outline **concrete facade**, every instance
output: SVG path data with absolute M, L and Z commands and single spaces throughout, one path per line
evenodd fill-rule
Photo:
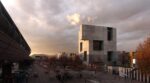
M 89 64 L 96 62 L 103 62 L 105 64 L 110 65 L 115 62 L 116 58 L 116 29 L 109 27 L 102 26 L 88 25 L 82 24 L 80 27 L 79 35 L 78 44 L 79 47 L 78 52 L 81 56 L 81 57 L 84 62 L 84 63 Z M 110 33 L 107 32 L 110 31 Z M 109 39 L 108 37 L 109 34 Z M 109 58 L 109 62 L 108 60 Z

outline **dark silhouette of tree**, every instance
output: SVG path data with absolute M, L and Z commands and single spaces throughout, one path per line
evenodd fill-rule
M 63 54 L 59 59 L 59 61 L 64 68 L 69 64 L 69 58 L 67 56 L 63 56 Z
M 58 63 L 57 64 L 58 60 L 56 56 L 53 56 L 48 59 L 50 69 L 51 68 L 55 68 Z
M 63 66 L 61 67 L 66 68 L 68 65 L 69 68 L 76 69 L 81 69 L 83 64 L 82 65 L 82 61 L 79 56 L 74 54 L 73 56 L 66 56 L 66 54 L 63 54 L 58 58 L 55 56 L 49 58 L 49 63 L 50 67 L 54 67 L 53 68 L 57 66 Z

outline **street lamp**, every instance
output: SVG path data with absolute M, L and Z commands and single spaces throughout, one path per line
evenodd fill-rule
M 133 67 L 135 67 L 136 61 L 136 59 L 133 59 L 132 64 L 133 62 Z

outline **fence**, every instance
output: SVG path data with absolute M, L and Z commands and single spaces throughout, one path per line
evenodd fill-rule
M 150 75 L 144 74 L 138 70 L 136 69 L 130 68 L 120 67 L 116 67 L 108 66 L 108 68 L 107 68 L 109 73 L 114 74 L 112 73 L 117 72 L 118 75 L 121 76 L 123 75 L 121 74 L 125 75 L 126 78 L 134 80 L 138 80 L 138 81 L 146 83 L 150 83 Z

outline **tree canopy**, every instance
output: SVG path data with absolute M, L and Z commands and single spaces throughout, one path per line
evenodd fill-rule
M 137 49 L 137 63 L 139 68 L 142 72 L 150 74 L 150 37 L 148 37 L 143 43 L 139 44 L 138 48 Z

